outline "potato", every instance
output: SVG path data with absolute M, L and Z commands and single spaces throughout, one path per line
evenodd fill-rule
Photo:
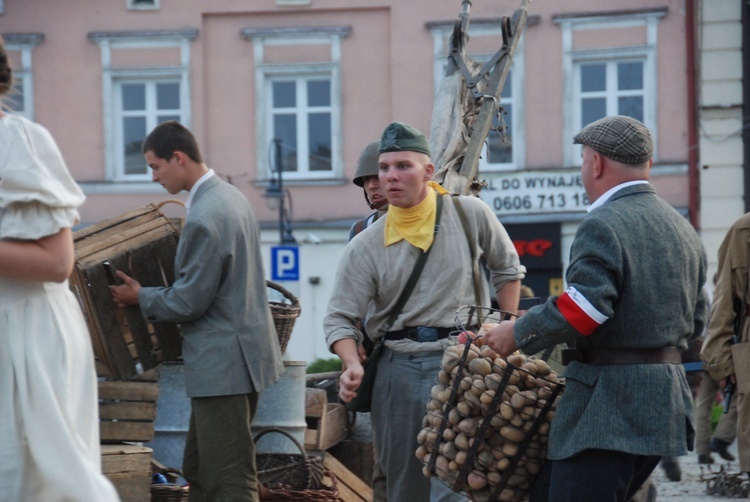
M 514 443 L 510 442 L 506 442 L 502 447 L 501 450 L 504 455 L 508 457 L 512 457 L 516 455 L 518 452 L 518 445 Z
M 491 486 L 495 486 L 499 484 L 502 478 L 501 474 L 497 472 L 490 472 L 485 476 L 487 477 L 488 485 Z
M 465 400 L 457 403 L 455 408 L 461 416 L 462 417 L 469 417 L 471 414 L 471 408 L 469 404 Z
M 483 378 L 482 377 L 478 377 L 473 379 L 471 389 L 470 387 L 470 392 L 477 396 L 481 396 L 481 395 L 487 388 Z
M 479 468 L 486 470 L 492 465 L 494 467 L 496 460 L 493 455 L 491 451 L 484 450 L 478 453 L 476 459 L 475 465 Z
M 430 397 L 432 397 L 432 399 L 438 399 L 438 395 L 445 390 L 445 385 L 439 384 L 440 383 L 433 385 L 431 390 L 430 391 Z
M 454 441 L 455 445 L 461 450 L 468 451 L 469 447 L 469 443 L 468 436 L 462 433 L 458 433 Z
M 427 448 L 423 445 L 422 445 L 417 448 L 417 449 L 415 453 L 416 457 L 420 460 L 423 460 L 425 456 L 426 456 L 428 452 Z
M 495 373 L 489 373 L 484 379 L 485 385 L 487 389 L 495 391 L 499 388 L 502 378 L 501 376 Z
M 459 402 L 455 408 L 451 409 L 448 415 L 449 422 L 452 426 L 456 426 L 460 422 L 463 417 L 458 408 L 463 402 Z
M 511 405 L 508 402 L 504 401 L 499 404 L 499 412 L 502 417 L 506 420 L 511 420 L 515 414 L 515 412 Z
M 516 491 L 509 487 L 508 488 L 504 488 L 501 492 L 498 499 L 501 502 L 511 502 L 515 500 L 516 500 L 516 496 L 515 492 Z
M 507 363 L 504 359 L 497 357 L 493 362 L 493 372 L 500 375 L 504 373 L 506 366 L 507 368 Z
M 449 466 L 448 468 L 449 461 L 446 457 L 442 455 L 438 455 L 435 461 L 435 468 L 438 473 L 445 473 L 449 471 Z
M 524 364 L 525 360 L 525 356 L 517 352 L 515 353 L 510 355 L 506 358 L 508 363 L 512 364 L 513 366 L 520 367 Z
M 477 357 L 469 362 L 469 368 L 472 373 L 480 375 L 485 376 L 492 372 L 491 362 L 483 357 Z
M 451 427 L 446 427 L 443 432 L 443 439 L 446 441 L 453 441 L 455 438 L 457 434 L 455 430 Z
M 502 472 L 508 468 L 510 464 L 510 459 L 507 457 L 503 457 L 497 461 L 496 466 L 497 470 Z
M 491 390 L 486 390 L 488 391 L 483 392 L 480 397 L 480 401 L 481 403 L 486 405 L 491 404 L 495 396 L 495 391 Z
M 480 355 L 484 358 L 491 362 L 498 357 L 498 355 L 490 346 L 486 345 L 485 345 L 481 347 L 480 351 Z
M 468 456 L 468 452 L 465 450 L 459 450 L 456 455 L 455 459 L 454 460 L 459 466 L 464 464 Z
M 550 375 L 552 371 L 547 362 L 541 359 L 534 359 L 534 363 L 537 369 L 536 374 L 543 377 Z
M 465 375 L 462 379 L 460 383 L 460 387 L 463 391 L 467 391 L 471 389 L 473 382 L 473 378 L 469 375 Z
M 443 369 L 441 369 L 438 374 L 438 378 L 437 379 L 439 383 L 445 386 L 451 385 L 450 384 L 452 380 L 450 372 Z
M 500 433 L 503 437 L 509 441 L 515 442 L 517 443 L 523 440 L 525 436 L 525 432 L 513 426 L 508 425 L 501 428 Z
M 510 403 L 511 407 L 515 410 L 520 410 L 524 408 L 527 404 L 527 400 L 525 396 L 521 393 L 516 393 L 511 396 Z
M 465 418 L 459 423 L 458 428 L 462 433 L 468 436 L 474 436 L 478 429 L 479 424 L 472 418 Z
M 469 485 L 472 490 L 480 490 L 487 485 L 487 479 L 483 472 L 475 469 L 468 474 L 467 481 Z
M 518 428 L 522 428 L 527 422 L 520 414 L 515 414 L 511 420 L 510 421 L 511 425 L 512 425 Z
M 536 364 L 532 361 L 528 361 L 523 364 L 522 364 L 521 368 L 527 372 L 533 375 L 537 375 L 537 368 Z

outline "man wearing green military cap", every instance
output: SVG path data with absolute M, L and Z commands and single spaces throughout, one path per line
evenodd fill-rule
M 480 255 L 486 259 L 492 285 L 501 309 L 515 313 L 518 306 L 520 283 L 525 271 L 509 236 L 489 207 L 476 197 L 450 197 L 442 187 L 430 180 L 434 172 L 427 139 L 414 127 L 396 121 L 385 128 L 379 144 L 379 182 L 389 202 L 389 212 L 349 243 L 342 256 L 324 324 L 327 346 L 342 359 L 344 370 L 340 379 L 340 398 L 347 403 L 356 396 L 363 374 L 362 360 L 356 350 L 364 335 L 356 326 L 363 321 L 367 336 L 374 340 L 384 337 L 384 349 L 378 363 L 372 396 L 371 415 L 377 459 L 386 476 L 388 502 L 414 502 L 466 500 L 462 495 L 452 492 L 436 478 L 429 479 L 422 475 L 422 464 L 415 456 L 418 435 L 431 389 L 439 370 L 444 348 L 457 343 L 454 328 L 456 310 L 465 304 L 490 306 L 490 295 L 483 278 L 474 273 Z M 420 255 L 429 250 L 429 255 L 411 293 L 393 323 L 389 319 Z M 465 226 L 459 211 L 464 212 Z M 356 268 L 357 274 L 347 273 Z

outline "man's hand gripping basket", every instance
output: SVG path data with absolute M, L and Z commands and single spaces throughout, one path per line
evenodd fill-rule
M 483 345 L 480 330 L 479 337 L 446 349 L 436 383 L 433 387 L 418 441 L 417 457 L 423 461 L 425 476 L 436 475 L 455 491 L 467 493 L 475 502 L 521 501 L 528 493 L 530 485 L 546 458 L 549 426 L 564 386 L 544 360 L 516 353 L 503 360 L 489 346 Z M 476 316 L 484 327 L 508 318 L 513 314 L 479 307 L 464 307 L 458 311 L 456 325 L 459 330 L 478 323 L 470 321 Z

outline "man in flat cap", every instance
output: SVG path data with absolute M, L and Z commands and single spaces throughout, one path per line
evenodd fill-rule
M 680 356 L 688 341 L 701 335 L 706 321 L 706 298 L 703 288 L 706 278 L 706 257 L 700 239 L 687 220 L 662 199 L 648 182 L 654 148 L 650 132 L 641 122 L 625 116 L 610 116 L 589 124 L 574 137 L 574 142 L 583 145 L 581 175 L 591 206 L 576 233 L 566 274 L 567 289 L 563 294 L 533 308 L 516 321 L 504 321 L 490 331 L 485 340 L 503 357 L 518 349 L 530 355 L 558 343 L 567 343 L 571 359 L 564 372 L 566 387 L 551 425 L 547 462 L 532 486 L 531 501 L 629 500 L 664 456 L 683 456 L 693 445 L 693 403 Z
M 363 365 L 356 346 L 364 336 L 355 326 L 363 319 L 367 334 L 373 341 L 385 336 L 383 353 L 378 362 L 371 403 L 371 416 L 377 460 L 386 475 L 387 498 L 388 502 L 421 502 L 441 500 L 465 500 L 464 496 L 452 492 L 437 478 L 428 479 L 422 473 L 422 464 L 415 456 L 417 440 L 432 386 L 438 374 L 444 348 L 457 343 L 454 328 L 456 309 L 467 304 L 490 306 L 489 292 L 482 282 L 476 291 L 472 265 L 481 256 L 485 257 L 500 308 L 512 312 L 517 311 L 520 285 L 525 270 L 507 233 L 489 207 L 477 197 L 449 197 L 443 188 L 431 181 L 434 170 L 427 141 L 423 134 L 409 125 L 395 122 L 385 128 L 379 144 L 379 179 L 390 205 L 388 212 L 365 231 L 354 237 L 347 246 L 341 259 L 324 324 L 327 346 L 342 359 L 344 370 L 340 379 L 340 398 L 347 403 L 354 398 L 362 381 Z M 410 294 L 400 308 L 398 304 L 419 258 L 429 250 L 429 254 Z M 462 210 L 468 224 L 468 233 L 464 230 L 458 210 Z M 348 273 L 356 267 L 358 274 Z

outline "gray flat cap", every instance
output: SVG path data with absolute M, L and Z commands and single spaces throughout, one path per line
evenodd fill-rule
M 587 145 L 604 156 L 618 162 L 635 165 L 642 164 L 649 160 L 653 154 L 653 140 L 647 127 L 639 121 L 628 116 L 616 115 L 602 118 L 585 126 L 579 133 L 575 135 L 573 140 L 575 144 Z

